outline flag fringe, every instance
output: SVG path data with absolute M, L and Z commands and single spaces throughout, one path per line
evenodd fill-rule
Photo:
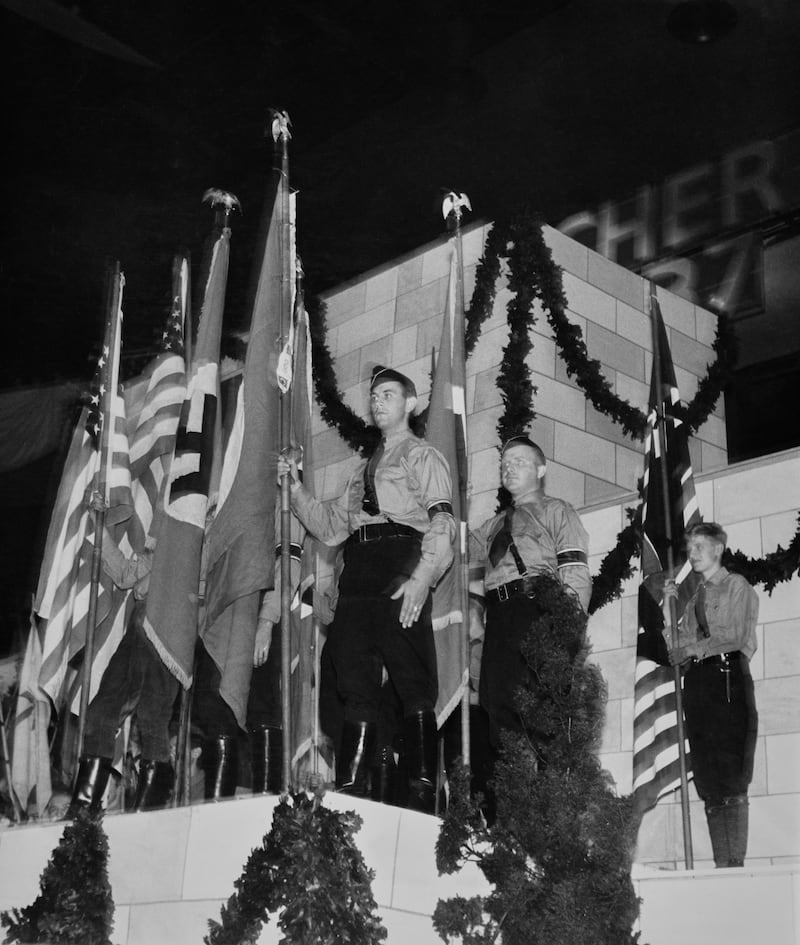
M 192 677 L 185 672 L 179 663 L 165 647 L 149 620 L 146 617 L 143 623 L 144 631 L 147 639 L 151 642 L 168 671 L 175 677 L 184 689 L 188 689 L 192 683 Z

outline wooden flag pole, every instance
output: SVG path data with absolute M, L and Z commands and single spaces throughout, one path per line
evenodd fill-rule
M 667 442 L 661 372 L 659 329 L 655 315 L 657 303 L 655 286 L 651 282 L 650 297 L 651 321 L 653 343 L 653 370 L 656 390 L 658 394 L 655 405 L 657 417 L 653 432 L 657 436 L 661 454 L 660 471 L 664 510 L 665 532 L 667 548 L 667 580 L 674 581 L 674 563 L 671 502 L 667 464 Z M 678 744 L 684 853 L 686 869 L 693 869 L 693 855 L 691 831 L 682 701 L 681 668 L 676 663 L 673 667 L 675 692 L 677 738 Z M 675 650 L 678 645 L 677 603 L 674 597 L 669 600 L 670 628 L 672 646 Z
M 290 791 L 292 744 L 290 685 L 291 677 L 291 528 L 290 478 L 288 474 L 280 478 L 281 509 L 281 698 L 283 738 L 281 790 L 284 795 Z M 291 250 L 292 240 L 290 207 L 288 143 L 291 137 L 289 116 L 284 112 L 273 112 L 272 132 L 280 174 L 275 200 L 280 201 L 280 238 L 282 270 L 281 281 L 280 346 L 282 352 L 288 344 L 291 330 L 293 286 L 294 274 L 291 270 Z M 291 403 L 292 389 L 290 384 L 289 389 L 280 393 L 280 448 L 283 455 L 290 447 Z
M 99 406 L 102 422 L 100 445 L 100 459 L 93 483 L 91 504 L 94 517 L 94 537 L 91 570 L 91 578 L 83 659 L 81 691 L 77 740 L 77 759 L 82 757 L 90 694 L 102 548 L 106 512 L 109 502 L 109 472 L 112 461 L 112 441 L 115 419 L 111 406 L 115 400 L 119 378 L 119 346 L 121 327 L 121 301 L 124 279 L 117 261 L 111 281 L 107 311 L 111 329 L 104 341 L 102 357 L 106 359 L 102 376 L 104 389 L 101 393 Z
M 175 766 L 171 807 L 186 806 L 191 803 L 191 744 L 190 733 L 193 684 L 186 688 L 181 685 L 178 728 L 176 740 Z M 179 254 L 173 259 L 172 282 L 173 300 L 180 299 L 182 315 L 182 324 L 185 376 L 188 377 L 191 365 L 193 347 L 190 284 L 190 261 L 188 255 Z M 230 210 L 226 214 L 226 225 Z M 193 669 L 192 680 L 195 674 Z

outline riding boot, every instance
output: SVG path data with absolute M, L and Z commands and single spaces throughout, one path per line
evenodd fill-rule
M 729 842 L 729 856 L 728 867 L 743 867 L 747 849 L 749 818 L 749 804 L 747 795 L 738 795 L 725 798 L 724 810 Z
M 252 790 L 254 794 L 280 794 L 282 777 L 282 757 L 283 737 L 282 729 L 262 725 L 250 731 Z
M 409 794 L 407 807 L 431 814 L 435 812 L 438 750 L 437 728 L 435 715 L 432 710 L 422 710 L 407 716 L 404 721 L 405 742 L 407 751 Z
M 373 756 L 376 733 L 376 724 L 372 722 L 343 720 L 340 748 L 336 758 L 336 787 L 338 792 L 364 797 L 368 796 L 368 783 L 369 765 Z
M 139 765 L 139 776 L 136 794 L 132 808 L 134 812 L 165 808 L 170 799 L 174 785 L 174 772 L 171 763 L 167 761 L 142 760 Z
M 88 809 L 92 811 L 99 811 L 102 807 L 102 800 L 107 786 L 111 771 L 111 758 L 91 756 L 83 756 L 80 761 L 70 805 L 64 819 L 74 819 L 79 809 Z
M 386 804 L 394 804 L 396 796 L 396 784 L 397 766 L 394 751 L 391 746 L 384 746 L 378 751 L 376 762 L 371 771 L 371 799 Z
M 715 864 L 717 868 L 725 868 L 729 866 L 730 856 L 730 848 L 726 816 L 725 805 L 706 802 L 705 811 Z
M 238 779 L 238 741 L 236 735 L 219 735 L 214 738 L 207 739 L 203 745 L 203 764 L 205 776 L 205 799 L 216 801 L 235 795 Z

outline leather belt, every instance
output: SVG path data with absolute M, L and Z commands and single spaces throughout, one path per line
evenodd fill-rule
M 693 662 L 698 664 L 711 665 L 715 664 L 724 666 L 733 661 L 738 661 L 742 655 L 740 651 L 733 651 L 727 653 L 717 654 L 700 659 L 694 657 Z
M 515 596 L 526 596 L 530 598 L 534 596 L 532 589 L 532 577 L 524 577 L 504 584 L 486 591 L 486 597 L 488 601 L 497 602 L 505 602 Z
M 370 542 L 384 538 L 409 537 L 414 538 L 422 538 L 422 533 L 409 526 L 391 522 L 385 523 L 370 523 L 359 526 L 350 536 L 348 541 L 356 543 Z

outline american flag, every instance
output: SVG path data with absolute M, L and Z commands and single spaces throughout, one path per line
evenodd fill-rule
M 642 564 L 643 578 L 639 593 L 639 625 L 634 696 L 633 796 L 636 809 L 640 815 L 655 805 L 659 799 L 680 786 L 680 773 L 674 669 L 668 663 L 666 645 L 662 635 L 664 624 L 661 606 L 668 565 L 668 548 L 672 549 L 674 578 L 679 585 L 678 614 L 682 611 L 696 581 L 685 554 L 683 536 L 686 529 L 701 520 L 695 494 L 686 426 L 675 413 L 680 400 L 667 336 L 657 299 L 651 295 L 651 310 L 657 341 L 655 356 L 659 358 L 661 389 L 657 389 L 655 364 L 651 381 L 644 481 Z M 665 468 L 668 494 L 665 501 L 663 478 Z M 685 747 L 687 767 L 689 765 L 688 742 Z M 666 517 L 666 507 L 670 515 L 669 529 Z
M 25 806 L 32 790 L 37 787 L 37 805 L 41 812 L 51 789 L 42 776 L 51 704 L 59 714 L 69 705 L 81 681 L 74 662 L 85 646 L 91 582 L 90 524 L 86 496 L 101 485 L 109 507 L 110 522 L 126 520 L 132 507 L 124 401 L 118 389 L 118 379 L 124 276 L 117 270 L 112 283 L 104 342 L 90 392 L 89 404 L 83 408 L 73 434 L 52 513 L 32 613 L 30 635 L 21 677 L 20 697 L 29 701 L 36 714 L 35 721 L 25 710 L 18 715 L 14 733 L 13 782 L 20 801 Z M 98 643 L 102 645 L 124 619 L 124 595 L 114 594 L 112 583 L 101 574 L 97 609 Z M 94 689 L 102 672 L 92 672 Z
M 186 257 L 180 256 L 174 261 L 172 305 L 161 339 L 159 352 L 143 374 L 125 385 L 125 397 L 130 446 L 130 464 L 134 509 L 126 528 L 125 539 L 129 547 L 122 546 L 122 551 L 142 553 L 147 539 L 156 535 L 163 503 L 163 493 L 173 454 L 177 429 L 186 389 L 186 375 L 184 359 L 184 327 L 187 314 L 189 279 L 189 265 Z
M 124 517 L 114 508 L 110 508 L 105 521 L 109 531 L 123 553 L 129 557 L 143 552 L 155 534 L 163 501 L 163 490 L 171 459 L 185 388 L 185 373 L 183 353 L 183 331 L 188 293 L 188 262 L 181 256 L 173 266 L 173 297 L 171 309 L 161 339 L 159 352 L 143 373 L 125 384 L 124 396 L 130 480 L 131 506 Z M 96 694 L 102 676 L 124 635 L 132 592 L 111 587 L 111 610 L 99 616 L 96 629 L 90 699 Z M 78 712 L 78 702 L 72 699 L 72 711 Z M 103 587 L 111 584 L 102 574 Z
M 59 710 L 66 697 L 64 687 L 68 665 L 85 646 L 91 586 L 90 512 L 86 504 L 86 493 L 99 489 L 105 496 L 107 505 L 106 522 L 110 530 L 130 518 L 132 503 L 128 443 L 124 400 L 118 385 L 124 277 L 117 272 L 116 304 L 110 307 L 103 348 L 90 393 L 90 403 L 82 411 L 66 461 L 48 532 L 34 608 L 40 622 L 41 660 L 40 686 Z M 95 639 L 96 652 L 102 650 L 105 638 L 119 622 L 112 619 L 124 604 L 124 595 L 115 594 L 110 580 L 101 572 L 95 625 L 104 628 Z M 93 691 L 102 674 L 93 672 Z

